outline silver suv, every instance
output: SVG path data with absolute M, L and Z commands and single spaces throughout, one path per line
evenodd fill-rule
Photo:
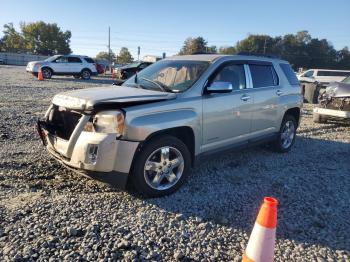
M 191 166 L 203 157 L 223 150 L 265 142 L 270 142 L 277 152 L 286 152 L 290 150 L 294 142 L 299 121 L 302 98 L 299 83 L 288 62 L 281 60 L 254 56 L 192 55 L 171 57 L 155 63 L 130 78 L 121 86 L 115 86 L 78 90 L 56 95 L 43 120 L 38 121 L 38 131 L 48 151 L 64 165 L 79 173 L 124 187 L 128 181 L 132 182 L 137 191 L 148 196 L 162 196 L 173 192 L 181 186 L 190 172 Z
M 94 60 L 89 57 L 85 56 L 73 55 L 56 55 L 46 59 L 42 61 L 32 61 L 27 64 L 26 71 L 36 76 L 41 68 L 44 78 L 49 79 L 54 75 L 71 75 L 75 78 L 81 78 L 87 81 L 93 75 L 97 75 L 96 64 Z

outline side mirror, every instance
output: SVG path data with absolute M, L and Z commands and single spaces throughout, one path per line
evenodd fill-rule
M 231 83 L 229 82 L 215 81 L 217 82 L 214 82 L 210 85 L 207 88 L 207 92 L 210 93 L 228 93 L 232 92 L 233 88 Z

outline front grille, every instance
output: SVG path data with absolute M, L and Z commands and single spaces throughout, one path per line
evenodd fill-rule
M 53 134 L 60 138 L 67 140 L 69 140 L 82 115 L 76 112 L 68 111 L 60 108 L 56 106 L 54 106 L 51 111 L 49 116 L 48 123 Z

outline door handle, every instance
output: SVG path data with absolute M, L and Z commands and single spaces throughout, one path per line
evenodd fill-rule
M 248 95 L 245 94 L 241 96 L 241 100 L 243 101 L 247 101 L 250 100 L 251 97 Z
M 279 97 L 280 96 L 284 93 L 280 90 L 277 90 L 276 93 Z

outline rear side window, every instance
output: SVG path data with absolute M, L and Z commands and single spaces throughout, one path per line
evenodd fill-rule
M 278 85 L 278 77 L 272 65 L 249 65 L 252 78 L 253 82 L 253 88 L 258 88 L 265 87 L 274 86 Z
M 299 81 L 294 72 L 289 64 L 280 64 L 280 66 L 288 81 L 291 85 L 299 85 Z
M 76 57 L 68 57 L 68 62 L 71 63 L 81 63 L 82 62 L 80 58 Z
M 86 62 L 91 63 L 95 63 L 95 61 L 91 58 L 87 57 L 85 58 L 84 58 Z
M 339 77 L 343 76 L 346 77 L 344 76 L 349 76 L 350 74 L 350 72 L 333 71 L 318 71 L 317 74 L 319 76 L 341 76 Z

